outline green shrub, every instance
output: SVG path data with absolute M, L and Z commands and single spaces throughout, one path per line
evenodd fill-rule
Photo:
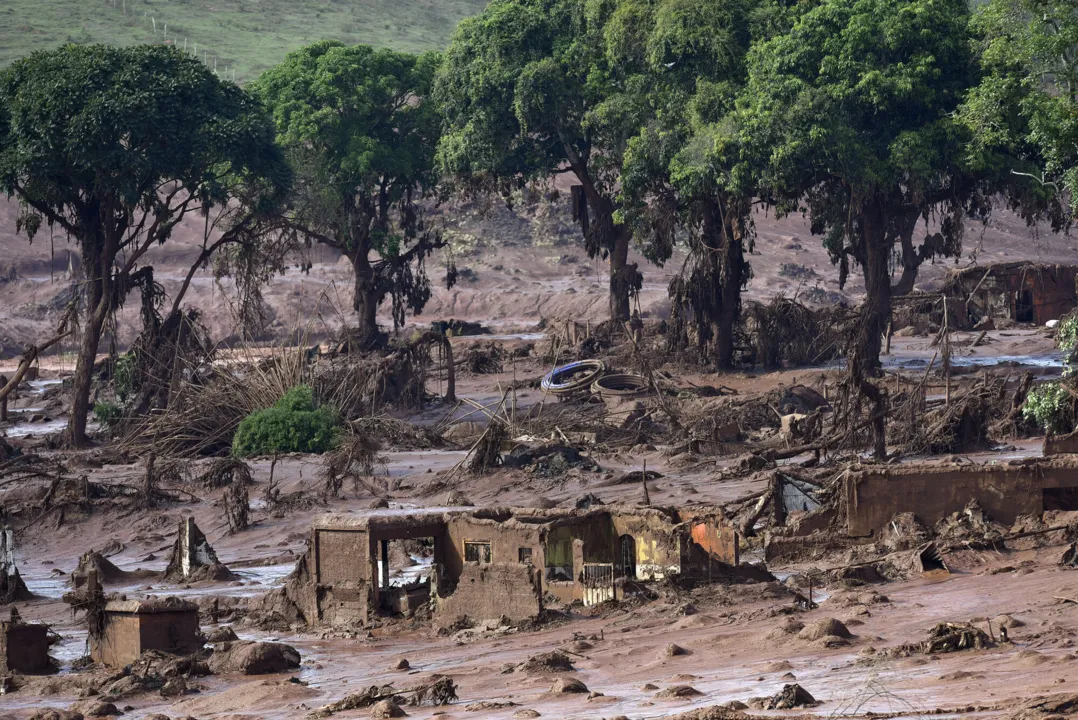
M 135 358 L 133 353 L 128 352 L 116 358 L 113 376 L 113 382 L 115 391 L 121 402 L 126 402 L 129 395 L 136 389 L 134 386 Z
M 94 418 L 104 429 L 111 429 L 121 419 L 123 412 L 122 408 L 118 403 L 106 401 L 96 402 L 93 409 Z
M 1078 315 L 1072 312 L 1061 320 L 1056 334 L 1057 345 L 1064 353 L 1064 375 L 1069 376 L 1074 375 L 1078 369 Z
M 287 392 L 272 408 L 253 412 L 241 422 L 234 437 L 232 446 L 233 454 L 238 457 L 292 452 L 313 453 L 322 453 L 334 447 L 338 438 L 339 418 L 330 407 L 316 407 L 311 388 L 307 386 L 298 386 Z
M 1073 401 L 1069 392 L 1058 382 L 1050 382 L 1039 385 L 1032 389 L 1026 399 L 1022 412 L 1025 419 L 1033 421 L 1047 432 L 1055 434 L 1066 434 L 1074 429 Z

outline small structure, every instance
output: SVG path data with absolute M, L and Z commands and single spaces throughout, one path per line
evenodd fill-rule
M 1078 265 L 1040 264 L 1027 261 L 1019 261 L 969 267 L 951 272 L 946 282 L 944 294 L 958 302 L 963 309 L 958 313 L 959 329 L 968 329 L 984 318 L 1006 318 L 1019 322 L 1043 325 L 1050 320 L 1058 319 L 1078 306 L 1078 289 L 1076 285 Z
M 164 579 L 173 582 L 193 582 L 203 580 L 228 580 L 233 578 L 232 572 L 218 560 L 214 550 L 203 533 L 195 523 L 193 517 L 186 517 L 179 521 L 178 535 L 173 547 L 169 563 L 164 574 Z
M 55 664 L 48 654 L 49 643 L 47 625 L 23 622 L 16 611 L 12 608 L 10 620 L 0 621 L 0 676 L 16 672 L 27 674 L 47 673 L 55 670 Z
M 32 596 L 21 577 L 14 559 L 14 535 L 11 529 L 0 529 L 0 604 L 9 604 L 13 602 L 30 599 Z
M 105 604 L 102 628 L 97 632 L 90 632 L 91 657 L 94 661 L 113 667 L 123 667 L 136 661 L 145 650 L 156 650 L 176 654 L 190 654 L 202 647 L 203 639 L 200 633 L 197 604 L 171 597 L 157 600 L 111 600 Z
M 1078 510 L 1078 462 L 1070 455 L 1048 460 L 985 465 L 932 463 L 856 468 L 847 472 L 844 481 L 847 535 L 851 538 L 877 539 L 898 512 L 912 512 L 920 522 L 931 525 L 962 509 L 974 500 L 995 520 L 1006 525 L 1012 524 L 1019 515 L 1040 515 L 1046 510 Z
M 264 608 L 288 616 L 299 616 L 312 625 L 345 626 L 365 625 L 378 613 L 411 613 L 430 605 L 436 626 L 451 623 L 464 614 L 476 620 L 506 617 L 515 622 L 536 618 L 542 610 L 544 597 L 590 605 L 623 597 L 633 583 L 680 575 L 706 580 L 739 563 L 737 535 L 717 509 L 695 508 L 687 512 L 664 508 L 606 505 L 583 510 L 492 509 L 452 508 L 408 511 L 375 511 L 365 516 L 323 516 L 313 526 L 310 549 L 285 587 L 264 599 Z M 392 568 L 390 544 L 396 541 L 422 542 L 430 553 L 402 570 Z

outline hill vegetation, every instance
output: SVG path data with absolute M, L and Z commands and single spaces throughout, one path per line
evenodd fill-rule
M 76 0 L 51 0 L 45 3 L 28 0 L 6 0 L 0 4 L 0 67 L 37 50 L 53 49 L 65 43 L 106 43 L 119 46 L 166 41 L 195 53 L 228 79 L 248 80 L 280 62 L 288 52 L 318 40 L 336 39 L 348 44 L 364 43 L 403 51 L 416 52 L 446 47 L 459 20 L 483 11 L 487 0 L 98 0 L 83 2 Z

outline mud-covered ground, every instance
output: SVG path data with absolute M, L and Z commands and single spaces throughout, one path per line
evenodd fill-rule
M 1063 534 L 1053 533 L 1008 544 L 1007 551 L 958 549 L 945 557 L 950 571 L 888 583 L 815 580 L 813 597 L 818 609 L 799 608 L 790 589 L 808 593 L 806 577 L 823 578 L 840 556 L 811 563 L 771 564 L 775 582 L 704 585 L 691 589 L 670 582 L 654 584 L 651 597 L 588 608 L 573 605 L 533 630 L 491 624 L 438 636 L 422 619 L 380 621 L 366 636 L 297 629 L 267 632 L 238 621 L 234 628 L 241 639 L 278 639 L 299 649 L 304 661 L 295 673 L 255 677 L 216 675 L 197 680 L 198 692 L 167 700 L 156 693 L 134 694 L 116 702 L 126 717 L 296 718 L 364 687 L 389 683 L 406 688 L 436 673 L 449 675 L 458 686 L 459 702 L 443 708 L 408 707 L 409 716 L 420 718 L 660 718 L 739 701 L 754 715 L 941 717 L 1050 717 L 1034 707 L 1039 697 L 1074 691 L 1078 668 L 1078 571 L 1058 568 Z M 370 513 L 374 495 L 346 485 L 343 499 L 320 502 L 321 458 L 288 455 L 273 468 L 282 493 L 305 492 L 309 501 L 272 514 L 260 496 L 270 477 L 270 459 L 253 461 L 252 527 L 229 536 L 220 491 L 176 485 L 181 500 L 149 511 L 96 505 L 89 515 L 69 514 L 60 525 L 54 515 L 19 532 L 16 558 L 34 599 L 17 605 L 24 619 L 48 622 L 62 639 L 51 651 L 63 669 L 0 698 L 0 718 L 28 718 L 43 707 L 66 708 L 79 701 L 83 683 L 71 664 L 85 654 L 86 631 L 60 598 L 80 555 L 91 548 L 104 552 L 124 571 L 144 571 L 106 589 L 135 598 L 152 595 L 253 598 L 281 585 L 304 549 L 312 520 L 324 511 Z M 588 492 L 608 503 L 641 503 L 640 485 L 616 482 L 626 471 L 647 468 L 663 475 L 648 485 L 652 505 L 723 504 L 765 489 L 767 474 L 723 472 L 738 462 L 736 453 L 714 456 L 687 453 L 673 445 L 640 445 L 592 452 L 599 471 L 572 468 L 554 478 L 506 468 L 475 479 L 450 475 L 467 454 L 467 442 L 457 448 L 383 452 L 390 508 L 439 507 L 453 488 L 478 506 L 571 507 Z M 956 388 L 988 374 L 1058 376 L 1063 360 L 1043 328 L 989 332 L 986 345 L 962 348 L 963 334 L 954 337 Z M 239 580 L 179 587 L 160 580 L 180 517 L 191 514 Z M 986 649 L 934 655 L 895 653 L 895 647 L 923 640 L 931 626 L 944 622 L 973 622 L 1000 641 L 1000 623 L 1008 626 L 1008 640 Z M 685 387 L 713 384 L 744 394 L 821 381 L 838 371 L 820 367 L 769 373 L 702 374 L 684 371 L 675 380 Z M 61 371 L 44 362 L 42 377 L 13 404 L 15 420 L 5 432 L 47 455 L 42 439 L 63 417 L 29 421 Z M 500 374 L 464 376 L 458 380 L 458 395 L 489 406 L 512 379 L 535 379 L 549 368 L 532 356 Z M 556 676 L 508 669 L 538 653 L 566 649 L 589 694 L 550 693 Z M 101 465 L 94 449 L 64 454 L 65 462 L 95 482 L 139 484 L 145 462 Z M 884 369 L 920 379 L 935 352 L 928 337 L 896 337 Z M 797 711 L 763 711 L 751 699 L 773 695 L 788 684 L 798 683 L 822 704 Z M 1033 438 L 956 457 L 957 462 L 992 463 L 1040 455 L 1040 439 Z M 431 425 L 448 415 L 484 423 L 483 414 L 467 406 L 433 405 L 410 420 Z M 813 637 L 812 628 L 832 617 L 844 624 L 852 638 Z M 517 392 L 518 410 L 553 400 L 527 387 Z M 0 501 L 9 507 L 37 488 L 0 486 Z M 742 552 L 745 561 L 763 561 L 758 540 L 749 540 Z M 369 717 L 369 709 L 339 713 L 342 718 Z M 942 393 L 941 380 L 933 374 L 929 393 Z M 1054 525 L 1078 520 L 1058 513 Z M 477 339 L 457 339 L 459 352 Z M 780 465 L 804 462 L 797 457 L 778 461 Z M 393 669 L 405 657 L 411 669 Z

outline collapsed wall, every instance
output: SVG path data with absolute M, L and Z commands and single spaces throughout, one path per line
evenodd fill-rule
M 197 526 L 191 516 L 180 520 L 177 538 L 172 549 L 169 563 L 162 578 L 171 582 L 194 582 L 206 580 L 229 580 L 235 577 L 229 569 L 221 563 L 205 535 Z
M 0 532 L 0 604 L 9 604 L 13 602 L 31 599 L 32 595 L 25 584 L 20 575 L 14 559 L 14 535 L 12 530 L 3 528 Z

